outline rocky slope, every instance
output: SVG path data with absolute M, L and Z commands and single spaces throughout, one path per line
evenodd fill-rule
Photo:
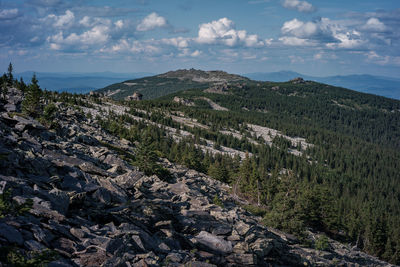
M 48 248 L 57 254 L 51 257 L 49 266 L 280 266 L 357 266 L 361 265 L 378 266 L 391 266 L 386 263 L 330 239 L 327 251 L 320 251 L 301 245 L 296 238 L 260 224 L 260 218 L 252 215 L 240 207 L 241 200 L 231 195 L 229 186 L 214 180 L 203 174 L 174 164 L 162 159 L 160 161 L 174 176 L 168 183 L 155 176 L 146 176 L 122 157 L 120 151 L 126 154 L 135 154 L 135 145 L 126 140 L 121 140 L 102 130 L 94 120 L 88 118 L 75 108 L 59 102 L 56 121 L 59 125 L 57 130 L 49 130 L 37 121 L 19 113 L 22 96 L 17 89 L 9 89 L 8 100 L 0 104 L 0 193 L 11 192 L 9 203 L 15 207 L 32 202 L 26 211 L 19 213 L 12 211 L 4 213 L 0 220 L 0 244 L 2 253 L 12 248 L 25 257 Z M 310 239 L 319 236 L 310 232 Z M 1 266 L 8 266 L 2 257 Z

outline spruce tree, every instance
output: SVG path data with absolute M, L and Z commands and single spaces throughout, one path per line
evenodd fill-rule
M 9 86 L 12 86 L 14 81 L 13 74 L 12 75 L 13 69 L 13 67 L 11 62 L 10 62 L 8 67 L 7 76 L 7 82 Z
M 25 94 L 25 98 L 23 102 L 22 103 L 23 112 L 28 115 L 33 117 L 37 117 L 41 112 L 40 101 L 41 93 L 42 93 L 40 88 L 38 84 L 38 81 L 35 74 L 34 74 L 32 78 L 31 83 L 27 88 Z

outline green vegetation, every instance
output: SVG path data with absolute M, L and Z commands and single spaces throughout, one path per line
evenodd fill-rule
M 329 243 L 328 239 L 326 235 L 321 235 L 320 237 L 316 239 L 315 244 L 315 248 L 318 250 L 328 250 L 329 248 Z
M 58 125 L 56 121 L 54 121 L 55 116 L 58 110 L 55 104 L 53 103 L 49 103 L 51 104 L 46 105 L 43 111 L 43 113 L 41 117 L 39 119 L 40 122 L 45 125 L 49 128 L 53 128 L 53 129 L 57 128 Z
M 301 235 L 305 227 L 312 227 L 338 239 L 356 244 L 369 253 L 395 263 L 400 262 L 400 199 L 400 187 L 398 181 L 400 166 L 400 132 L 399 101 L 365 94 L 312 82 L 306 84 L 272 83 L 253 84 L 249 82 L 246 86 L 232 87 L 232 95 L 208 94 L 199 89 L 180 92 L 157 100 L 131 103 L 131 107 L 153 112 L 151 116 L 131 111 L 133 115 L 140 116 L 161 124 L 191 132 L 195 137 L 184 140 L 186 144 L 160 141 L 155 147 L 163 151 L 162 155 L 175 162 L 182 163 L 208 173 L 219 180 L 231 183 L 240 195 L 265 208 L 264 222 L 286 231 Z M 245 138 L 239 139 L 232 136 L 220 134 L 220 130 L 233 129 L 249 137 L 246 127 L 247 122 L 276 129 L 287 135 L 304 137 L 315 146 L 302 151 L 304 156 L 298 157 L 287 152 L 287 148 L 295 148 L 283 138 L 275 138 L 272 147 L 254 145 Z M 252 153 L 254 156 L 241 162 L 226 156 L 213 156 L 197 151 L 194 144 L 201 144 L 201 137 L 215 142 L 216 146 L 225 146 Z M 231 112 L 219 112 L 203 106 L 188 107 L 171 101 L 175 95 L 194 102 L 198 97 L 206 97 L 223 106 L 229 108 Z M 169 120 L 162 114 L 180 112 L 211 128 L 210 129 L 190 128 Z M 244 112 L 243 106 L 250 110 Z M 285 175 L 281 170 L 288 170 Z M 271 89 L 277 86 L 281 89 Z M 166 146 L 170 149 L 160 149 Z
M 8 91 L 8 87 L 15 87 L 20 90 L 25 91 L 26 87 L 27 87 L 22 78 L 21 78 L 19 82 L 18 80 L 14 79 L 13 73 L 13 66 L 11 62 L 10 61 L 7 71 L 7 73 L 5 73 L 1 76 L 0 77 L 0 100 L 4 100 L 6 95 Z
M 222 201 L 218 196 L 217 193 L 215 196 L 214 194 L 213 200 L 213 204 L 214 204 L 221 207 L 222 209 L 224 206 L 224 205 Z
M 41 113 L 41 108 L 40 100 L 42 93 L 42 92 L 38 84 L 38 80 L 36 79 L 36 75 L 34 74 L 32 78 L 31 83 L 27 88 L 25 92 L 25 98 L 23 102 L 22 103 L 22 108 L 24 113 L 30 116 L 34 117 L 38 117 Z
M 113 95 L 113 98 L 121 100 L 128 96 L 132 95 L 136 92 L 139 92 L 143 94 L 143 99 L 152 99 L 169 94 L 183 90 L 191 89 L 196 88 L 202 88 L 204 89 L 208 87 L 208 83 L 202 83 L 185 80 L 183 81 L 179 79 L 175 78 L 166 78 L 156 76 L 152 77 L 148 77 L 132 80 L 128 80 L 121 83 L 114 84 L 97 91 L 103 93 L 109 91 L 114 92 L 112 91 L 120 90 L 120 92 Z
M 396 264 L 400 263 L 400 101 L 360 93 L 340 88 L 312 82 L 298 84 L 288 83 L 258 83 L 247 81 L 231 86 L 228 94 L 205 93 L 200 85 L 175 78 L 156 77 L 132 81 L 140 86 L 147 85 L 155 90 L 168 80 L 172 81 L 163 85 L 167 88 L 180 92 L 155 100 L 136 101 L 126 104 L 129 115 L 105 114 L 96 118 L 104 129 L 117 136 L 139 144 L 132 162 L 147 174 L 156 174 L 163 177 L 163 169 L 157 161 L 161 157 L 208 174 L 219 180 L 231 184 L 234 193 L 254 204 L 248 210 L 263 216 L 265 224 L 302 236 L 305 229 L 310 228 L 323 232 L 330 237 L 355 244 L 368 253 Z M 271 147 L 258 137 L 259 145 L 251 141 L 256 139 L 247 124 L 255 124 L 275 129 L 287 135 L 303 137 L 314 146 L 301 149 L 302 154 L 298 157 L 288 151 L 299 146 L 281 137 L 274 138 Z M 214 142 L 214 147 L 219 149 L 223 146 L 248 152 L 244 159 L 205 152 L 198 146 L 206 145 L 204 139 Z M 86 97 L 62 93 L 49 96 L 65 103 L 78 106 L 91 106 Z M 135 120 L 130 115 L 140 117 L 159 124 L 188 132 L 193 135 L 174 140 L 165 128 Z M 178 114 L 182 113 L 207 127 L 192 127 L 173 121 L 167 114 Z M 206 97 L 231 111 L 225 112 L 213 110 L 203 102 L 196 101 L 201 97 Z M 194 108 L 170 101 L 176 96 L 197 104 Z M 320 237 L 315 245 L 319 250 L 327 249 L 327 239 Z M 220 133 L 226 129 L 240 133 L 241 137 Z M 101 99 L 92 98 L 92 100 L 101 103 Z
M 7 190 L 1 194 L 0 195 L 0 218 L 2 218 L 6 216 L 15 216 L 22 215 L 29 211 L 32 207 L 33 203 L 32 199 L 27 199 L 24 204 L 19 204 L 12 200 L 11 194 L 11 190 Z
M 212 71 L 206 72 L 199 70 L 191 69 L 189 70 L 178 70 L 169 72 L 155 76 L 125 81 L 121 83 L 113 84 L 97 91 L 98 92 L 104 93 L 108 91 L 117 92 L 111 96 L 115 99 L 121 100 L 128 96 L 132 95 L 136 92 L 142 93 L 144 99 L 152 99 L 178 92 L 193 89 L 205 89 L 214 86 L 214 81 L 229 81 L 233 82 L 244 81 L 249 81 L 248 78 L 220 71 Z M 207 102 L 199 100 L 195 100 L 198 105 L 201 101 L 204 107 L 209 107 Z
M 18 248 L 12 247 L 0 247 L 0 262 L 4 264 L 4 266 L 23 267 L 32 267 L 30 266 L 44 267 L 48 265 L 48 263 L 57 259 L 58 255 L 55 251 L 50 250 L 46 249 L 42 251 L 35 251 L 29 252 L 25 256 Z

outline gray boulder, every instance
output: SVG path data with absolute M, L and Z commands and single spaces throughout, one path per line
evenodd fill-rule
M 202 231 L 194 238 L 198 245 L 205 250 L 220 254 L 228 254 L 232 252 L 232 244 L 230 241 L 226 241 L 222 238 L 214 235 L 205 231 Z

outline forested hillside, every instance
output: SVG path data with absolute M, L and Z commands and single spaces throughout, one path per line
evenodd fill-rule
M 229 85 L 229 90 L 222 93 L 210 93 L 201 89 L 185 91 L 156 100 L 130 103 L 131 112 L 139 116 L 145 115 L 133 111 L 139 109 L 153 113 L 146 118 L 161 124 L 180 128 L 174 120 L 166 118 L 164 114 L 183 114 L 201 124 L 193 127 L 185 126 L 184 130 L 193 134 L 193 138 L 185 141 L 186 145 L 162 141 L 163 132 L 155 129 L 149 132 L 162 155 L 211 175 L 234 186 L 238 191 L 258 205 L 258 212 L 264 214 L 265 223 L 300 235 L 308 227 L 320 230 L 345 242 L 351 242 L 369 253 L 399 264 L 400 234 L 400 188 L 399 183 L 400 171 L 400 101 L 384 98 L 308 81 L 295 80 L 284 83 L 265 83 L 247 82 Z M 201 144 L 203 139 L 215 141 L 215 147 L 224 146 L 250 153 L 243 161 L 229 156 L 207 155 L 196 149 L 196 144 Z M 305 138 L 312 145 L 306 148 L 275 135 L 270 145 L 248 125 L 259 125 L 278 130 L 288 136 Z M 205 100 L 211 100 L 229 111 L 217 111 Z M 301 152 L 300 156 L 289 152 L 296 149 Z M 103 127 L 117 127 L 110 122 Z
M 99 94 L 83 95 L 61 94 L 46 92 L 41 96 L 36 78 L 32 79 L 32 84 L 27 87 L 21 82 L 10 82 L 26 94 L 21 110 L 27 115 L 36 117 L 62 137 L 67 136 L 71 142 L 82 142 L 72 134 L 76 126 L 71 125 L 64 130 L 55 119 L 59 109 L 73 108 L 74 122 L 79 124 L 79 118 L 105 132 L 95 140 L 87 139 L 88 144 L 99 144 L 116 153 L 129 165 L 135 166 L 146 175 L 155 175 L 160 179 L 168 182 L 174 175 L 160 163 L 166 160 L 205 173 L 222 182 L 229 184 L 232 198 L 245 209 L 262 217 L 263 224 L 294 234 L 304 247 L 314 248 L 329 251 L 333 249 L 326 236 L 352 245 L 370 254 L 395 264 L 400 263 L 400 101 L 359 93 L 349 90 L 304 80 L 300 78 L 284 83 L 266 83 L 237 79 L 224 73 L 207 73 L 209 81 L 196 88 L 193 77 L 189 79 L 176 77 L 177 73 L 173 73 L 174 77 L 160 77 L 180 82 L 168 84 L 177 92 L 158 99 L 138 101 L 115 101 Z M 320 239 L 310 238 L 310 231 L 322 233 Z M 9 124 L 16 120 L 11 112 L 4 120 Z M 223 207 L 223 203 L 216 195 L 212 202 Z M 194 72 L 197 81 L 205 78 L 202 73 Z M 100 169 L 91 169 L 93 173 L 105 175 Z M 41 114 L 42 103 L 54 103 L 47 106 Z M 2 79 L 4 83 L 10 83 L 6 74 Z M 65 146 L 83 149 L 81 145 L 71 145 Z M 111 136 L 119 141 L 108 142 Z M 128 145 L 119 146 L 118 142 Z

